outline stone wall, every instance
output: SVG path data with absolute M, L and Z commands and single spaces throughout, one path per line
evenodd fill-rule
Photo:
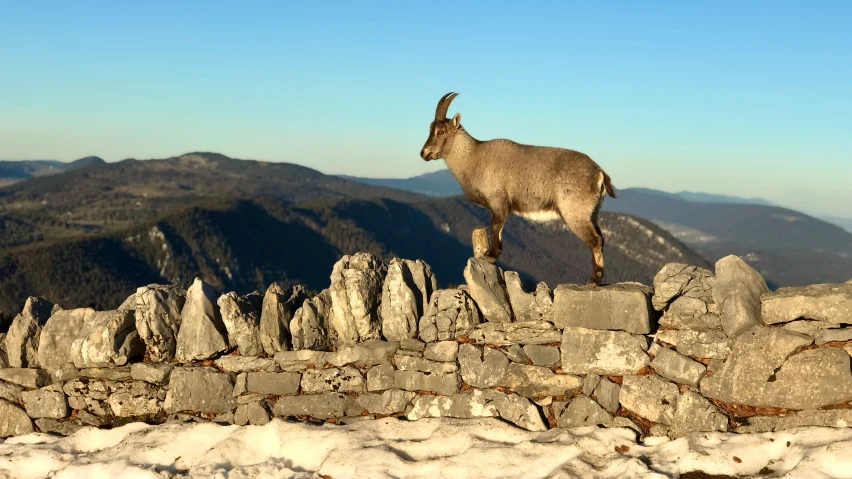
M 852 284 L 818 285 L 769 291 L 760 275 L 735 255 L 721 259 L 713 272 L 682 264 L 665 265 L 651 287 L 631 282 L 600 287 L 524 285 L 518 274 L 472 258 L 465 267 L 466 286 L 441 291 L 428 265 L 421 261 L 395 260 L 385 265 L 369 254 L 344 256 L 333 268 L 330 287 L 312 298 L 301 288 L 284 289 L 274 284 L 264 293 L 220 295 L 199 279 L 188 289 L 167 285 L 143 286 L 115 311 L 66 310 L 39 298 L 30 298 L 0 342 L 0 434 L 4 437 L 38 431 L 68 434 L 86 425 L 109 427 L 129 422 L 202 421 L 258 425 L 278 416 L 339 423 L 381 417 L 498 417 L 529 430 L 592 425 L 629 427 L 641 434 L 679 436 L 698 431 L 770 431 L 805 425 L 845 426 L 852 423 L 852 344 Z

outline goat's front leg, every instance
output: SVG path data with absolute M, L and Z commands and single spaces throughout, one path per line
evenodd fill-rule
M 490 245 L 487 253 L 484 259 L 492 263 L 496 262 L 502 251 L 502 231 L 508 216 L 508 205 L 503 204 L 499 205 L 489 206 L 490 216 Z

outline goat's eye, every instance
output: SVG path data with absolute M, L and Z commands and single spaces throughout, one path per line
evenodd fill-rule
M 436 133 L 437 136 L 442 136 L 444 133 L 444 131 L 440 130 L 439 129 Z

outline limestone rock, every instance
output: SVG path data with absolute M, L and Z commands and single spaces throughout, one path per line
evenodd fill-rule
M 406 412 L 406 418 L 413 421 L 421 418 L 438 417 L 470 418 L 477 417 L 500 417 L 521 427 L 533 431 L 543 431 L 547 429 L 539 411 L 533 403 L 526 399 L 515 394 L 506 394 L 493 390 L 472 390 L 455 394 L 450 397 L 436 396 L 415 396 Z
M 389 364 L 375 366 L 368 370 L 366 377 L 366 384 L 367 390 L 372 392 L 377 391 L 383 391 L 393 388 L 394 384 L 394 370 L 393 366 Z
M 38 350 L 39 363 L 43 368 L 53 371 L 58 370 L 74 362 L 74 356 L 72 346 L 74 342 L 81 337 L 84 326 L 95 312 L 92 308 L 80 308 L 68 310 L 60 310 L 55 312 L 43 327 L 41 332 Z
M 399 348 L 399 342 L 373 340 L 363 342 L 359 344 L 340 346 L 331 362 L 332 366 L 340 366 L 351 364 L 359 367 L 363 367 L 389 363 L 394 354 Z
M 35 419 L 44 418 L 62 419 L 68 415 L 68 406 L 65 396 L 60 387 L 56 386 L 48 386 L 43 388 L 30 391 L 23 391 L 22 396 L 25 409 L 28 416 Z
M 278 370 L 278 361 L 268 358 L 262 358 L 251 356 L 245 356 L 227 355 L 219 358 L 214 361 L 214 365 L 220 369 L 226 372 L 238 373 L 252 371 L 260 371 L 273 372 Z
M 597 403 L 593 399 L 583 396 L 579 396 L 573 399 L 557 418 L 557 427 L 563 428 L 570 427 L 580 427 L 597 425 L 608 426 L 612 423 L 612 416 Z
M 696 331 L 685 330 L 677 332 L 675 341 L 677 350 L 680 353 L 689 356 L 701 358 L 720 359 L 726 359 L 730 354 L 733 342 L 721 331 Z
M 436 361 L 454 362 L 457 359 L 459 347 L 459 343 L 452 341 L 439 341 L 427 344 L 424 354 L 424 358 Z
M 600 383 L 601 377 L 596 374 L 590 373 L 585 376 L 583 380 L 583 394 L 590 396 L 594 393 L 594 391 Z
M 205 360 L 228 349 L 228 343 L 226 337 L 226 330 L 216 303 L 216 294 L 212 286 L 196 277 L 191 287 L 187 291 L 185 304 L 181 314 L 181 325 L 177 335 L 177 342 L 176 357 L 179 361 L 188 362 L 199 360 Z
M 80 377 L 87 377 L 97 379 L 126 380 L 132 377 L 130 366 L 125 366 L 123 367 L 97 368 L 87 368 L 79 370 L 77 376 Z
M 39 366 L 37 353 L 39 345 L 40 336 L 43 326 L 51 315 L 54 305 L 45 299 L 30 296 L 26 301 L 23 310 L 13 319 L 5 338 L 5 347 L 7 363 L 12 367 L 35 367 Z
M 849 401 L 852 397 L 852 377 L 849 366 L 849 355 L 839 348 L 823 348 L 796 352 L 812 343 L 812 339 L 802 334 L 775 328 L 756 326 L 736 339 L 731 355 L 719 371 L 701 381 L 701 391 L 703 395 L 726 402 L 759 407 L 776 407 L 792 409 L 813 409 Z
M 159 414 L 163 411 L 163 403 L 156 394 L 156 389 L 145 383 L 141 383 L 149 388 L 141 389 L 137 391 L 132 390 L 116 392 L 109 396 L 106 401 L 114 415 L 121 418 L 130 418 L 155 416 Z
M 357 404 L 372 414 L 390 415 L 404 412 L 407 406 L 416 395 L 415 393 L 398 389 L 392 389 L 379 393 L 364 393 L 359 395 L 356 399 Z
M 605 331 L 570 327 L 563 330 L 561 349 L 562 357 L 562 369 L 565 373 L 576 374 L 625 375 L 634 374 L 649 364 L 650 358 L 646 353 L 649 346 L 647 338 L 620 331 Z
M 852 282 L 842 284 L 818 284 L 801 287 L 790 287 L 780 288 L 774 292 L 767 292 L 761 296 L 761 315 L 764 323 L 768 325 L 792 321 L 799 318 L 805 318 L 839 324 L 852 322 Z
M 726 432 L 728 428 L 728 418 L 724 413 L 695 391 L 687 390 L 678 398 L 669 433 L 671 437 L 682 437 L 695 432 L 711 432 L 715 431 Z
M 246 425 L 252 425 L 261 426 L 269 423 L 271 418 L 268 410 L 258 401 L 248 403 L 239 405 L 234 414 L 234 423 L 241 426 Z
M 507 323 L 512 321 L 513 313 L 502 271 L 499 267 L 485 260 L 470 258 L 464 271 L 464 276 L 470 295 L 478 306 L 485 320 L 491 322 Z
M 713 289 L 716 280 L 713 273 L 703 268 L 677 263 L 671 263 L 664 266 L 654 278 L 654 295 L 652 299 L 652 304 L 655 309 L 664 312 L 658 323 L 662 326 L 677 329 L 685 329 L 702 331 L 722 329 L 721 320 L 716 312 L 716 305 L 713 296 Z
M 160 386 L 140 381 L 127 382 L 101 379 L 77 378 L 66 383 L 63 387 L 70 407 L 77 410 L 76 415 L 77 419 L 85 424 L 97 426 L 123 424 L 127 422 L 115 418 L 134 418 L 145 421 L 153 420 L 162 413 L 163 401 L 166 397 L 166 390 Z
M 650 364 L 662 377 L 679 384 L 684 384 L 696 388 L 698 388 L 700 382 L 704 377 L 706 373 L 706 367 L 702 364 L 675 351 L 668 348 L 661 348 Z
M 529 344 L 523 347 L 526 356 L 531 360 L 534 365 L 539 366 L 551 367 L 560 364 L 561 358 L 561 354 L 559 348 L 551 346 Z
M 292 345 L 294 350 L 306 350 L 325 351 L 330 350 L 332 342 L 329 333 L 328 319 L 331 313 L 331 298 L 328 290 L 324 290 L 318 295 L 312 298 L 304 300 L 301 307 L 295 312 L 290 324 L 290 330 L 292 337 Z
M 428 342 L 450 340 L 466 336 L 471 332 L 474 326 L 482 322 L 481 314 L 476 304 L 466 291 L 457 289 L 435 290 L 430 300 L 428 308 L 420 320 L 419 329 L 419 336 L 421 340 Z
M 0 398 L 4 399 L 8 401 L 17 403 L 21 402 L 23 389 L 19 386 L 11 383 L 0 381 Z
M 459 376 L 457 372 L 438 375 L 417 371 L 406 371 L 394 370 L 394 388 L 403 389 L 409 391 L 426 391 L 433 392 L 447 396 L 454 394 L 459 390 Z
M 651 323 L 650 288 L 639 284 L 625 283 L 603 286 L 559 285 L 554 292 L 553 311 L 552 321 L 558 328 L 579 327 L 591 329 L 625 331 L 636 334 L 646 334 L 651 332 Z
M 388 266 L 388 272 L 383 284 L 381 304 L 382 334 L 387 340 L 396 341 L 417 337 L 418 329 L 418 322 L 429 304 L 432 293 L 437 290 L 437 282 L 429 266 L 421 260 L 412 261 L 394 258 Z
M 478 388 L 488 388 L 500 385 L 504 380 L 508 371 L 509 361 L 505 354 L 501 351 L 487 347 L 483 348 L 468 344 L 463 344 L 459 346 L 458 360 L 461 370 L 461 376 L 465 383 Z
M 48 418 L 35 419 L 35 423 L 38 428 L 38 430 L 44 433 L 56 434 L 64 436 L 68 436 L 73 434 L 80 430 L 83 426 L 74 421 L 68 420 L 59 420 Z
M 133 363 L 131 366 L 131 379 L 138 381 L 143 381 L 154 384 L 165 384 L 168 382 L 168 378 L 174 366 L 168 363 Z
M 228 292 L 219 297 L 217 301 L 222 319 L 227 332 L 229 346 L 237 348 L 243 356 L 255 356 L 263 352 L 260 337 L 260 316 L 263 300 L 263 296 L 254 293 L 239 297 L 235 292 Z
M 135 296 L 135 315 L 136 328 L 142 340 L 145 344 L 147 353 L 151 360 L 157 362 L 169 361 L 175 356 L 177 345 L 177 337 L 181 324 L 181 313 L 184 308 L 186 299 L 186 292 L 183 288 L 172 285 L 160 285 L 152 284 L 137 289 Z
M 776 431 L 782 431 L 796 428 L 817 426 L 822 427 L 847 428 L 852 424 L 852 409 L 832 409 L 830 410 L 805 410 L 787 414 L 768 416 L 756 416 L 738 420 L 743 424 L 736 429 L 740 433 L 760 433 Z
M 327 393 L 323 394 L 295 396 L 281 396 L 272 408 L 273 415 L 281 417 L 298 416 L 308 416 L 320 419 L 326 419 L 334 417 L 359 416 L 363 408 L 355 402 L 353 397 L 340 393 Z
M 679 391 L 676 385 L 655 375 L 649 375 L 637 376 L 624 376 L 619 398 L 622 405 L 627 409 L 650 421 L 671 425 L 673 420 L 679 396 Z
M 511 361 L 523 364 L 531 364 L 532 362 L 530 358 L 529 358 L 521 345 L 517 344 L 512 344 L 509 348 L 507 352 L 507 356 Z
M 277 283 L 272 283 L 263 296 L 259 325 L 259 340 L 264 351 L 269 355 L 273 355 L 278 352 L 290 350 L 293 345 L 291 330 L 291 324 L 297 310 L 303 306 L 307 297 L 303 287 L 299 286 L 292 287 L 285 290 Z
M 141 359 L 145 351 L 145 347 L 137 331 L 133 311 L 102 311 L 94 313 L 85 321 L 79 337 L 72 342 L 73 363 L 79 368 L 94 367 L 106 367 L 126 364 L 130 361 Z
M 817 345 L 822 345 L 833 342 L 846 342 L 852 340 L 852 328 L 829 329 L 823 329 L 816 332 L 813 336 Z
M 594 391 L 594 395 L 600 405 L 610 413 L 614 414 L 618 411 L 620 402 L 619 398 L 621 386 L 605 378 L 603 378 L 595 389 Z
M 34 432 L 33 424 L 30 418 L 23 409 L 16 405 L 3 399 L 0 399 L 0 437 L 7 437 L 27 434 Z
M 459 366 L 453 362 L 438 362 L 420 358 L 401 355 L 394 356 L 394 362 L 398 370 L 405 371 L 418 371 L 430 374 L 442 375 L 452 373 L 459 370 Z
M 236 404 L 232 394 L 234 386 L 230 376 L 212 368 L 198 367 L 175 367 L 171 374 L 168 393 L 165 400 L 164 407 L 168 413 L 184 411 L 223 413 L 231 411 Z
M 313 369 L 307 370 L 303 373 L 301 382 L 302 392 L 305 394 L 312 394 L 328 392 L 360 392 L 364 390 L 365 386 L 364 376 L 354 367 L 348 366 L 343 368 Z
M 505 271 L 503 275 L 511 308 L 515 316 L 515 322 L 549 320 L 552 318 L 553 303 L 551 292 L 545 283 L 539 283 L 535 291 L 531 293 L 526 292 L 518 273 L 514 271 Z
M 275 395 L 292 395 L 299 392 L 300 381 L 304 377 L 298 373 L 292 372 L 250 372 L 246 374 L 246 392 L 253 393 Z M 326 370 L 311 370 L 314 371 L 328 371 Z
M 758 324 L 762 324 L 761 317 L 761 295 L 770 292 L 762 276 L 738 256 L 730 255 L 717 261 L 715 266 L 716 272 L 716 281 L 713 291 L 713 295 L 720 316 L 723 329 L 728 337 L 734 338 Z
M 476 326 L 468 336 L 478 344 L 487 344 L 501 346 L 509 346 L 515 344 L 542 344 L 557 343 L 561 341 L 562 333 L 551 323 L 547 321 L 527 321 L 519 323 L 486 323 Z
M 335 264 L 331 276 L 331 285 L 328 290 L 331 300 L 331 309 L 329 321 L 333 343 L 338 346 L 369 340 L 380 339 L 380 304 L 383 283 L 387 273 L 387 266 L 369 253 L 357 253 L 353 255 L 345 255 Z
M 548 368 L 512 363 L 508 365 L 506 377 L 501 383 L 521 396 L 529 398 L 539 398 L 547 396 L 569 396 L 583 387 L 583 380 L 579 377 L 566 374 L 557 374 Z
M 6 381 L 10 383 L 18 385 L 28 389 L 35 389 L 50 384 L 51 379 L 48 373 L 44 369 L 21 368 L 4 368 L 0 370 L 0 380 Z
M 407 350 L 415 352 L 421 352 L 425 351 L 426 347 L 426 343 L 417 339 L 411 338 L 405 338 L 399 341 L 399 348 L 403 350 Z

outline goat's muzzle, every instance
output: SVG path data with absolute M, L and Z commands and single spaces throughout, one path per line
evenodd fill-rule
M 427 151 L 425 147 L 421 150 L 420 155 L 422 159 L 426 161 L 430 161 L 432 159 L 431 156 L 431 152 Z

